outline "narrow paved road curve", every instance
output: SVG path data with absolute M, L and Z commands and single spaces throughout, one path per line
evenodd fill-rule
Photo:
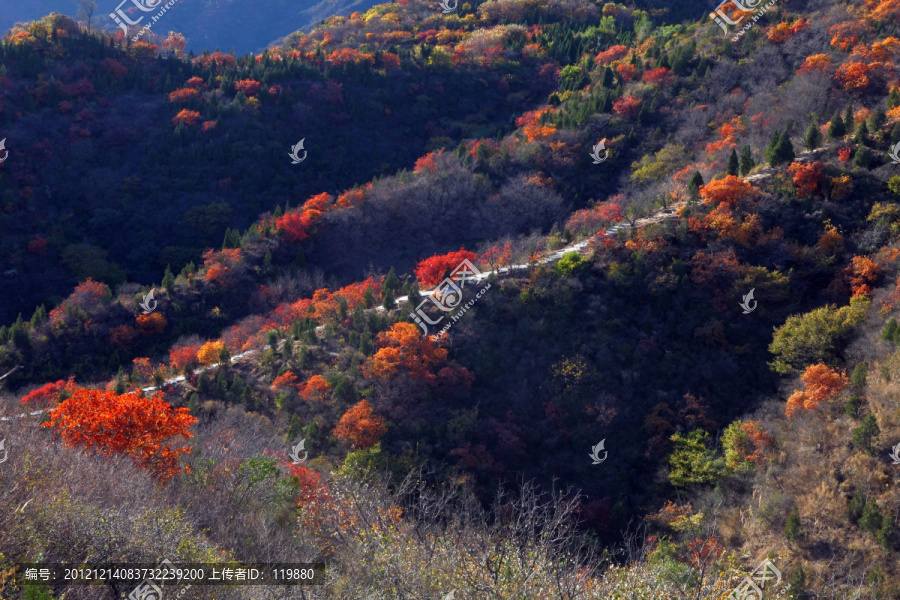
M 582 253 L 588 248 L 592 236 L 555 251 L 551 252 L 534 264 L 548 264 L 558 261 L 566 254 L 572 252 Z M 634 229 L 653 223 L 676 217 L 678 208 L 683 205 L 675 205 L 668 209 L 662 209 L 644 218 L 637 220 Z M 489 271 L 484 271 L 468 280 L 478 281 L 486 279 L 492 275 L 509 275 L 513 271 L 531 268 L 531 263 L 513 265 Z M 230 363 L 235 363 L 264 350 L 268 345 L 248 350 L 231 357 Z M 6 421 L 27 416 L 35 416 L 47 413 L 50 409 L 29 412 L 25 414 L 5 417 L 0 417 L 0 421 Z M 632 229 L 630 225 L 623 223 L 606 230 L 605 236 L 614 235 L 624 229 Z M 208 370 L 222 366 L 221 362 L 195 369 L 192 374 L 196 375 Z M 185 376 L 181 375 L 164 381 L 164 386 L 179 383 L 185 381 Z M 402 296 L 395 299 L 398 305 L 403 304 L 408 304 L 408 296 Z M 434 296 L 436 289 L 419 292 L 421 296 Z M 142 388 L 142 392 L 151 392 L 157 390 L 156 385 Z M 385 311 L 381 305 L 365 311 Z M 317 326 L 317 332 L 325 326 Z M 284 343 L 283 339 L 277 343 Z

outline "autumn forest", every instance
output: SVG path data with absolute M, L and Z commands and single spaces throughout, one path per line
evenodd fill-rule
M 252 54 L 193 49 L 165 14 L 145 36 L 96 26 L 82 1 L 64 13 L 16 24 L 0 38 L 0 426 L 0 599 L 66 600 L 127 598 L 132 587 L 22 580 L 23 563 L 314 563 L 324 565 L 315 586 L 191 586 L 179 598 L 602 600 L 900 599 L 900 5 L 894 0 L 793 0 L 691 4 L 656 0 L 473 0 L 458 3 L 400 0 L 330 17 Z M 760 578 L 760 564 L 777 569 L 777 578 Z

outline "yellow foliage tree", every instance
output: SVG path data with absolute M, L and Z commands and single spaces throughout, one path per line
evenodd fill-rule
M 210 365 L 218 362 L 221 354 L 224 349 L 224 342 L 220 341 L 212 341 L 206 343 L 198 350 L 197 355 L 198 360 L 203 364 Z

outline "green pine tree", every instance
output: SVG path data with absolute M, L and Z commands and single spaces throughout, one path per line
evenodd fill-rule
M 395 291 L 402 285 L 399 279 L 396 274 L 395 270 L 392 266 L 384 281 L 382 285 L 383 289 L 389 289 Z
M 880 429 L 877 424 L 877 421 L 874 415 L 868 415 L 862 419 L 859 427 L 853 430 L 852 434 L 854 445 L 872 455 L 875 453 L 874 441 L 880 434 Z
M 174 288 L 175 282 L 175 276 L 171 270 L 170 265 L 167 265 L 164 274 L 161 285 L 161 287 L 171 292 Z
M 872 157 L 870 152 L 866 146 L 861 144 L 858 147 L 853 159 L 853 165 L 863 168 L 868 168 L 872 162 Z
M 865 387 L 867 378 L 868 370 L 867 363 L 864 360 L 856 365 L 850 377 L 850 381 L 851 385 L 858 390 L 861 390 Z M 894 321 L 895 327 L 896 329 L 896 321 Z
M 375 304 L 375 298 L 374 293 L 371 287 L 367 287 L 363 295 L 363 304 L 365 308 L 372 308 Z
M 763 154 L 765 161 L 771 163 L 773 159 L 778 143 L 780 139 L 780 132 L 776 129 L 770 134 L 770 138 L 766 148 Z
M 267 345 L 274 350 L 277 346 L 279 338 L 277 330 L 273 329 L 267 332 L 266 335 Z
M 602 113 L 608 113 L 612 110 L 613 104 L 611 97 L 611 93 L 605 93 L 599 110 Z
M 738 156 L 735 149 L 733 149 L 728 159 L 726 167 L 726 171 L 728 175 L 738 176 L 739 172 L 739 161 Z
M 886 124 L 887 118 L 884 108 L 879 105 L 872 114 L 869 121 L 869 130 L 877 133 Z
M 869 133 L 867 124 L 865 120 L 863 120 L 858 128 L 854 137 L 854 142 L 858 144 L 865 144 L 868 139 L 868 133 Z
M 41 324 L 46 321 L 47 317 L 47 312 L 44 306 L 40 305 L 35 311 L 30 321 L 30 325 L 32 330 L 37 327 Z
M 216 388 L 215 397 L 220 400 L 224 401 L 228 400 L 228 383 L 224 375 L 221 371 L 216 378 Z
M 877 542 L 887 551 L 890 552 L 896 549 L 896 524 L 894 519 L 890 515 L 883 517 L 882 526 L 876 535 Z
M 771 158 L 770 162 L 770 166 L 775 166 L 794 161 L 795 156 L 794 149 L 787 131 L 786 131 L 781 134 L 781 136 Z
M 848 134 L 853 133 L 855 125 L 855 118 L 854 120 L 852 101 L 849 101 L 846 107 L 843 118 L 844 123 Z
M 613 71 L 611 67 L 607 66 L 605 69 L 603 74 L 602 85 L 605 88 L 610 88 L 614 86 L 615 79 Z
M 639 124 L 644 125 L 649 124 L 651 117 L 651 111 L 647 104 L 648 103 L 642 103 L 642 105 L 638 115 L 638 120 Z
M 691 199 L 696 200 L 699 196 L 699 189 L 704 183 L 703 177 L 699 171 L 695 171 L 688 183 L 688 192 Z
M 822 140 L 822 135 L 816 123 L 812 122 L 808 127 L 804 137 L 804 144 L 807 149 L 811 151 L 821 146 Z
M 858 522 L 859 527 L 873 535 L 877 535 L 878 531 L 883 527 L 883 517 L 879 508 L 875 500 L 870 498 L 865 504 Z
M 383 293 L 383 301 L 382 305 L 385 310 L 391 310 L 396 307 L 396 303 L 394 295 L 392 289 L 386 288 Z
M 829 139 L 834 140 L 842 140 L 847 133 L 846 125 L 838 112 L 835 114 L 830 123 L 828 131 Z
M 27 351 L 31 349 L 31 339 L 22 318 L 21 314 L 19 314 L 17 319 L 9 330 L 9 336 L 14 345 L 20 350 Z
M 299 417 L 296 415 L 292 415 L 289 424 L 287 432 L 288 441 L 292 441 L 300 437 L 301 431 L 301 423 Z
M 798 509 L 797 507 L 794 507 L 792 511 L 788 516 L 785 528 L 785 537 L 791 542 L 796 542 L 803 538 L 803 531 Z
M 788 589 L 788 598 L 791 600 L 805 600 L 806 596 L 805 592 L 806 580 L 805 571 L 801 565 L 793 574 L 790 581 Z
M 408 296 L 408 306 L 412 309 L 418 306 L 421 301 L 421 296 L 419 292 L 418 282 L 411 283 L 410 290 Z
M 892 88 L 887 101 L 887 106 L 889 109 L 894 108 L 900 105 L 900 88 L 896 87 Z
M 740 153 L 739 163 L 741 175 L 745 176 L 749 174 L 756 165 L 755 161 L 752 157 L 752 150 L 749 145 L 745 145 L 742 149 Z

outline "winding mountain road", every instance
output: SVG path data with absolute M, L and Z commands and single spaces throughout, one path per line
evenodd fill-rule
M 684 204 L 679 204 L 666 209 L 661 209 L 643 218 L 637 220 L 634 227 L 626 223 L 622 223 L 607 230 L 605 235 L 609 237 L 625 229 L 639 228 L 652 223 L 657 223 L 677 216 L 677 209 Z M 549 253 L 534 264 L 546 264 L 557 262 L 566 254 L 572 252 L 583 253 L 590 243 L 591 237 L 585 239 Z M 533 264 L 526 263 L 512 265 L 488 271 L 483 271 L 472 277 L 468 278 L 469 281 L 482 281 L 493 275 L 508 275 L 517 270 L 529 269 Z M 241 361 L 264 350 L 267 346 L 257 347 L 231 357 L 230 364 Z M 37 416 L 47 413 L 50 409 L 33 411 L 19 415 L 0 417 L 0 421 L 6 421 L 27 416 Z M 222 366 L 223 363 L 216 363 L 195 369 L 192 373 L 197 374 Z M 165 380 L 163 387 L 185 381 L 185 376 L 181 375 Z M 397 304 L 409 304 L 408 296 L 402 296 L 395 299 Z M 437 288 L 419 292 L 422 297 L 434 295 Z M 157 386 L 150 386 L 141 389 L 145 392 L 151 392 L 157 390 Z M 384 311 L 384 306 L 377 306 L 367 310 Z M 325 327 L 320 325 L 316 328 L 317 332 Z M 278 342 L 283 343 L 284 339 Z

